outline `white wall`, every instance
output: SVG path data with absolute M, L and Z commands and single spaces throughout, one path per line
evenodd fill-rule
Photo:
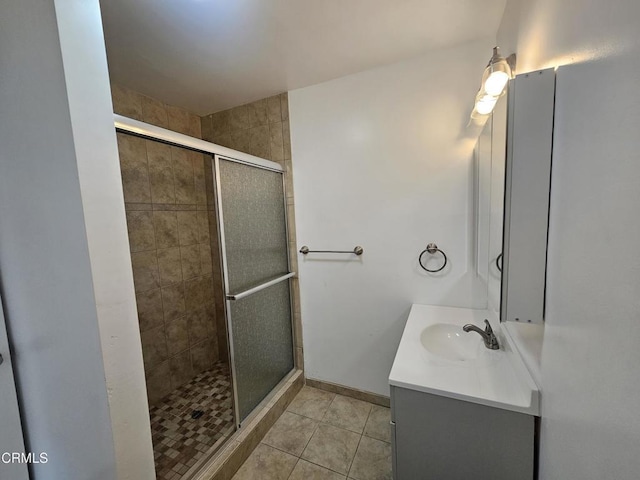
M 474 307 L 486 305 L 486 290 L 477 292 L 471 252 L 472 152 L 475 140 L 462 138 L 483 70 L 495 40 L 487 38 L 461 47 L 434 52 L 421 57 L 290 92 L 289 98 L 294 169 L 298 249 L 304 244 L 313 249 L 350 249 L 359 244 L 365 249 L 362 256 L 311 254 L 299 257 L 299 261 L 306 376 L 388 395 L 388 374 L 411 303 L 423 303 Z M 436 242 L 450 258 L 445 271 L 431 275 L 419 269 L 418 255 L 429 242 Z M 428 265 L 439 266 L 439 258 Z
M 0 63 L 3 74 L 0 89 L 0 277 L 7 324 L 12 345 L 27 448 L 33 452 L 48 452 L 49 463 L 32 466 L 32 479 L 154 479 L 153 461 L 142 363 L 117 152 L 98 0 L 54 1 L 24 0 L 5 4 L 0 21 Z
M 640 138 L 637 131 L 640 124 L 640 5 L 636 0 L 567 2 L 563 0 L 510 0 L 497 40 L 506 53 L 517 49 L 519 73 L 550 66 L 568 65 L 558 70 L 551 196 L 546 299 L 546 324 L 535 332 L 521 332 L 527 341 L 525 348 L 542 389 L 542 417 L 540 467 L 540 480 L 597 480 L 605 478 L 629 480 L 638 478 L 637 446 L 640 442 L 640 416 L 636 414 L 640 396 L 637 367 L 640 362 L 640 271 L 636 248 L 640 242 L 638 211 L 640 204 Z

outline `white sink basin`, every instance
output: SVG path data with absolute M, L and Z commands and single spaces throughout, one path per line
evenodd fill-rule
M 493 311 L 413 304 L 388 378 L 391 386 L 427 393 L 531 415 L 539 415 L 539 391 L 521 359 L 507 330 L 502 328 Z M 500 343 L 500 350 L 490 350 L 485 347 L 481 336 L 474 332 L 466 333 L 462 330 L 465 324 L 473 324 L 482 328 L 484 318 L 490 320 Z
M 479 347 L 482 342 L 481 337 L 475 333 L 465 333 L 460 325 L 444 323 L 435 323 L 423 329 L 420 338 L 421 344 L 424 349 L 431 354 L 447 360 L 463 362 L 476 359 L 478 355 Z

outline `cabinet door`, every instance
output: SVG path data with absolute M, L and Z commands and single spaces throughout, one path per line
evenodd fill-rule
M 496 408 L 395 387 L 392 395 L 395 421 L 395 463 L 394 480 L 440 479 L 507 480 L 532 480 L 534 460 L 534 417 Z
M 21 463 L 11 463 L 10 458 L 10 453 L 24 453 L 24 444 L 15 385 L 4 316 L 0 298 L 0 479 L 28 480 L 28 474 L 26 465 Z

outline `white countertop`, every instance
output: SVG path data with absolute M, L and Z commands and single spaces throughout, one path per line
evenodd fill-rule
M 413 304 L 396 354 L 389 378 L 390 385 L 531 415 L 539 416 L 539 390 L 531 377 L 517 351 L 508 333 L 500 329 L 500 323 L 492 311 Z M 420 339 L 422 331 L 427 327 L 436 323 L 447 323 L 462 326 L 470 322 L 484 329 L 483 320 L 488 318 L 500 343 L 500 350 L 490 350 L 485 347 L 480 336 L 473 332 L 468 333 L 478 338 L 478 355 L 476 359 L 467 361 L 452 361 L 430 354 L 422 345 Z

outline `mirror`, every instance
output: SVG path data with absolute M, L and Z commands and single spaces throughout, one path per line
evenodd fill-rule
M 501 279 L 504 206 L 507 116 L 507 93 L 498 100 L 492 115 L 488 118 L 480 135 L 474 151 L 474 163 L 475 193 L 474 197 L 476 246 L 475 259 L 477 276 L 487 300 L 486 308 L 499 314 L 501 302 Z
M 505 181 L 504 231 L 501 302 L 501 318 L 502 322 L 541 324 L 544 320 L 548 228 L 555 100 L 555 69 L 551 68 L 519 75 L 509 83 L 508 118 Z M 493 136 L 496 141 L 496 116 L 494 116 Z

